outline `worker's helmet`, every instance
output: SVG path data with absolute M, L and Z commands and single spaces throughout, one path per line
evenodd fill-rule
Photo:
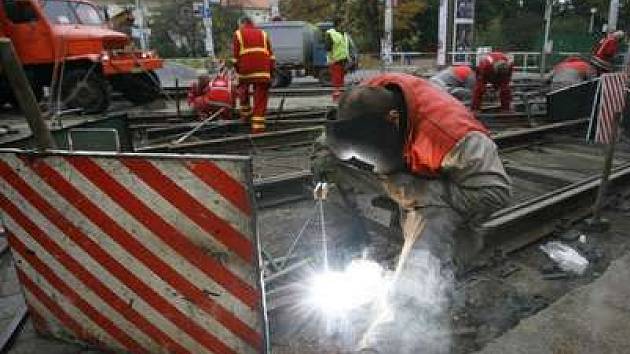
M 397 107 L 395 95 L 390 91 L 381 87 L 373 87 L 361 86 L 345 94 L 341 99 L 336 120 L 327 123 L 327 144 L 333 153 L 341 160 L 349 160 L 354 159 L 371 167 L 375 173 L 388 174 L 401 169 L 403 165 L 402 161 L 403 134 L 391 123 L 386 120 L 389 112 Z
M 473 70 L 469 66 L 465 65 L 457 65 L 453 67 L 453 73 L 454 75 L 458 80 L 463 82 L 463 81 L 467 80 L 469 76 L 473 74 Z

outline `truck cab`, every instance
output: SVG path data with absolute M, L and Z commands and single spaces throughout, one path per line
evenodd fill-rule
M 67 108 L 80 108 L 87 112 L 97 112 L 105 110 L 109 104 L 111 89 L 122 92 L 124 96 L 133 102 L 139 103 L 153 99 L 159 94 L 159 82 L 153 71 L 162 67 L 162 60 L 150 51 L 140 51 L 126 50 L 131 42 L 129 37 L 123 33 L 109 29 L 103 12 L 96 6 L 88 1 L 78 0 L 4 0 L 0 9 L 0 24 L 3 35 L 11 39 L 37 97 L 41 95 L 44 86 L 49 86 L 62 97 Z M 12 95 L 5 86 L 4 91 L 5 100 Z

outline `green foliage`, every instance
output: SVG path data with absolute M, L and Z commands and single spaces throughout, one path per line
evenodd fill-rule
M 151 30 L 152 28 L 151 46 L 156 49 L 161 56 L 166 58 L 173 57 L 201 57 L 205 55 L 205 31 L 202 20 L 193 14 L 193 4 L 196 0 L 175 0 L 163 2 L 152 17 Z M 230 57 L 232 35 L 237 26 L 238 19 L 241 15 L 240 10 L 228 9 L 221 7 L 213 7 L 213 28 L 215 51 L 219 57 Z

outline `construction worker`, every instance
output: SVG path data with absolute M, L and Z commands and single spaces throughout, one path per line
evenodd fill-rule
M 473 94 L 472 109 L 476 111 L 480 110 L 487 84 L 492 84 L 496 90 L 500 91 L 501 110 L 506 111 L 511 111 L 512 93 L 510 85 L 513 71 L 513 64 L 509 57 L 503 53 L 499 52 L 491 52 L 482 57 L 476 68 L 477 80 Z
M 440 88 L 462 101 L 470 99 L 476 83 L 475 73 L 473 69 L 466 65 L 458 65 L 449 67 L 439 72 L 429 80 L 434 83 Z
M 556 90 L 594 79 L 597 76 L 597 72 L 594 67 L 585 60 L 579 57 L 569 57 L 556 65 L 552 71 L 551 84 L 552 90 Z
M 325 147 L 317 151 L 314 160 L 316 179 L 334 169 L 336 183 L 350 183 L 357 189 L 369 179 L 372 186 L 392 199 L 400 207 L 404 244 L 397 273 L 401 284 L 417 283 L 418 266 L 425 263 L 416 259 L 427 255 L 439 259 L 445 270 L 452 270 L 461 264 L 458 254 L 467 251 L 457 246 L 473 238 L 469 225 L 477 225 L 491 214 L 508 203 L 511 193 L 511 182 L 504 169 L 497 148 L 486 129 L 462 103 L 424 79 L 404 74 L 382 74 L 371 79 L 344 95 L 340 100 L 338 116 L 327 125 Z M 405 298 L 413 295 L 396 286 L 394 292 L 402 291 L 399 304 L 406 303 Z M 413 309 L 405 305 L 403 310 L 414 316 Z M 395 346 L 388 346 L 383 353 L 390 353 Z M 328 161 L 331 152 L 337 162 Z
M 233 44 L 233 53 L 235 60 L 235 67 L 238 77 L 241 109 L 240 111 L 242 119 L 251 121 L 251 131 L 255 134 L 265 132 L 265 118 L 268 101 L 268 93 L 272 74 L 275 64 L 271 43 L 266 32 L 255 27 L 251 18 L 246 16 L 240 19 L 239 29 L 234 33 Z M 253 111 L 250 104 L 250 97 L 252 88 L 254 99 Z
M 619 48 L 625 36 L 624 31 L 616 31 L 601 39 L 595 47 L 591 61 L 594 66 L 602 73 L 613 71 L 613 61 L 619 50 Z
M 332 86 L 334 87 L 333 94 L 333 102 L 337 103 L 342 93 L 342 88 L 345 82 L 345 72 L 350 56 L 350 40 L 347 34 L 339 31 L 340 22 L 337 18 L 334 22 L 334 27 L 326 31 L 325 42 L 327 52 L 327 58 L 331 79 Z

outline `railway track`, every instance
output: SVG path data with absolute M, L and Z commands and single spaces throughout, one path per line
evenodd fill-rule
M 313 84 L 309 85 L 295 85 L 284 88 L 272 88 L 270 91 L 270 95 L 276 97 L 306 97 L 331 95 L 333 91 L 333 88 L 329 86 L 322 86 L 319 84 Z M 512 83 L 512 87 L 515 92 L 534 92 L 543 90 L 548 86 L 547 83 L 536 81 L 526 80 Z M 172 98 L 182 98 L 187 96 L 188 87 L 164 87 L 162 88 L 164 96 Z M 346 85 L 345 90 L 360 82 L 357 82 L 350 85 Z
M 494 214 L 482 225 L 481 232 L 485 247 L 476 257 L 476 261 L 494 257 L 499 254 L 508 255 L 538 241 L 554 232 L 567 229 L 590 214 L 601 182 L 601 171 L 604 163 L 602 146 L 586 144 L 583 140 L 583 132 L 586 128 L 587 120 L 583 119 L 494 135 L 507 171 L 513 180 L 514 198 L 512 205 Z M 610 186 L 615 193 L 630 194 L 630 145 L 622 144 L 617 154 Z M 369 228 L 380 234 L 389 237 L 401 237 L 398 232 L 393 232 L 389 217 L 373 217 L 384 212 L 376 207 L 364 204 L 361 209 Z M 291 294 L 295 289 L 290 280 L 291 276 L 285 276 L 289 281 L 273 283 L 270 287 L 270 308 L 274 310 L 294 305 Z M 302 198 L 311 198 L 309 184 L 299 189 L 299 184 L 309 181 L 308 177 L 302 176 L 302 180 L 277 175 L 278 190 L 302 191 Z M 343 205 L 337 205 L 328 213 L 338 215 L 348 212 Z M 292 264 L 297 264 L 305 258 L 297 257 Z M 316 239 L 318 235 L 306 235 L 302 237 Z M 311 257 L 312 253 L 306 252 L 303 257 Z M 334 234 L 335 230 L 327 230 L 330 235 Z M 300 200 L 298 196 L 290 201 Z M 278 206 L 282 202 L 270 204 Z

